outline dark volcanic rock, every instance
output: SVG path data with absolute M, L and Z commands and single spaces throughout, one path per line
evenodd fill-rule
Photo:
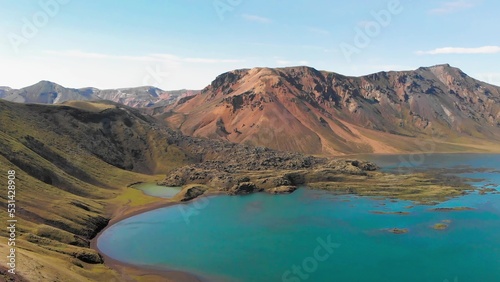
M 201 186 L 191 186 L 193 187 L 188 187 L 182 190 L 179 194 L 182 198 L 181 197 L 181 201 L 188 201 L 204 194 L 206 190 L 207 189 Z
M 229 193 L 233 195 L 241 195 L 250 194 L 256 192 L 262 191 L 262 189 L 258 189 L 256 185 L 254 183 L 250 182 L 243 182 L 234 186 L 230 189 Z
M 368 171 L 373 171 L 378 170 L 378 166 L 375 164 L 371 162 L 354 160 L 354 161 L 351 162 L 352 165 L 357 167 L 363 170 Z
M 74 254 L 75 257 L 80 260 L 87 263 L 94 264 L 98 264 L 103 263 L 102 257 L 96 252 L 92 250 L 88 249 L 84 249 L 84 250 L 78 252 Z
M 306 183 L 306 181 L 304 173 L 294 172 L 292 173 L 288 173 L 283 177 L 285 177 L 290 181 L 292 185 L 301 185 Z
M 376 170 L 376 165 L 366 161 L 320 158 L 297 153 L 281 152 L 266 148 L 241 145 L 214 140 L 205 140 L 187 137 L 177 139 L 169 139 L 172 143 L 199 156 L 199 162 L 181 167 L 170 171 L 161 185 L 172 186 L 180 186 L 188 184 L 203 184 L 214 190 L 223 191 L 233 195 L 240 194 L 246 194 L 258 191 L 266 191 L 272 193 L 289 193 L 295 190 L 296 186 L 314 182 L 331 181 L 338 181 L 342 175 L 367 175 L 367 171 Z

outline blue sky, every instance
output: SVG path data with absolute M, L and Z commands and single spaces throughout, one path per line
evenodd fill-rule
M 205 0 L 141 0 L 0 0 L 2 11 L 0 19 L 0 84 L 17 88 L 27 86 L 42 80 L 50 80 L 68 87 L 84 87 L 113 88 L 152 85 L 165 89 L 200 89 L 207 85 L 220 73 L 240 68 L 306 65 L 347 75 L 362 75 L 384 70 L 406 70 L 443 63 L 448 63 L 481 80 L 500 85 L 500 2 L 493 0 L 452 0 L 446 1 L 372 0 L 335 1 L 319 0 Z

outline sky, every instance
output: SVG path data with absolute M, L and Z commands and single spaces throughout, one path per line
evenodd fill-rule
M 482 81 L 500 85 L 500 0 L 446 0 L 442 1 L 370 0 L 335 1 L 325 0 L 140 0 L 0 0 L 0 85 L 19 88 L 31 85 L 41 80 L 49 80 L 67 87 L 78 88 L 91 86 L 103 89 L 152 85 L 166 90 L 183 89 L 203 89 L 219 74 L 236 69 L 259 67 L 281 67 L 303 65 L 347 75 L 358 76 L 380 71 L 417 69 L 419 67 L 447 63 Z

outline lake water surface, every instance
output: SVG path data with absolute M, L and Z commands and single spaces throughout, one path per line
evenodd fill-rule
M 328 192 L 305 189 L 300 189 L 289 195 L 254 194 L 247 196 L 218 196 L 201 199 L 192 203 L 162 208 L 126 219 L 105 230 L 98 240 L 99 249 L 112 258 L 132 264 L 187 271 L 217 281 L 397 281 L 434 281 L 439 282 L 500 281 L 500 195 L 475 193 L 441 203 L 435 206 L 424 206 L 405 201 L 394 201 L 349 195 L 339 196 Z M 411 160 L 409 156 L 366 156 L 391 171 L 403 166 L 417 169 L 421 167 L 462 167 L 489 168 L 493 170 L 472 173 L 467 172 L 467 177 L 483 178 L 476 185 L 500 189 L 500 155 L 435 155 L 425 156 L 417 162 Z M 465 206 L 475 209 L 467 211 L 437 212 L 431 208 Z M 388 232 L 389 228 L 409 228 L 408 234 L 395 234 Z M 444 230 L 436 230 L 431 227 L 437 223 L 445 223 L 450 226 Z M 410 212 L 406 215 L 390 214 L 378 214 L 373 211 L 390 212 Z

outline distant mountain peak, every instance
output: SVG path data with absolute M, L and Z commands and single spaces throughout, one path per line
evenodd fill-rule
M 64 87 L 56 83 L 50 81 L 44 80 L 42 80 L 32 85 L 22 88 L 23 89 L 42 89 L 42 91 L 54 91 L 54 89 L 59 88 L 64 88 Z
M 426 67 L 420 67 L 419 70 L 423 70 L 438 71 L 447 71 L 456 70 L 461 71 L 459 68 L 451 66 L 450 64 L 446 63 L 442 64 L 438 64 Z
M 42 80 L 38 82 L 33 85 L 53 85 L 62 86 L 58 84 L 51 81 L 46 80 Z
M 445 64 L 438 64 L 428 67 L 431 68 L 455 68 L 453 67 L 449 64 L 447 63 L 443 63 Z

